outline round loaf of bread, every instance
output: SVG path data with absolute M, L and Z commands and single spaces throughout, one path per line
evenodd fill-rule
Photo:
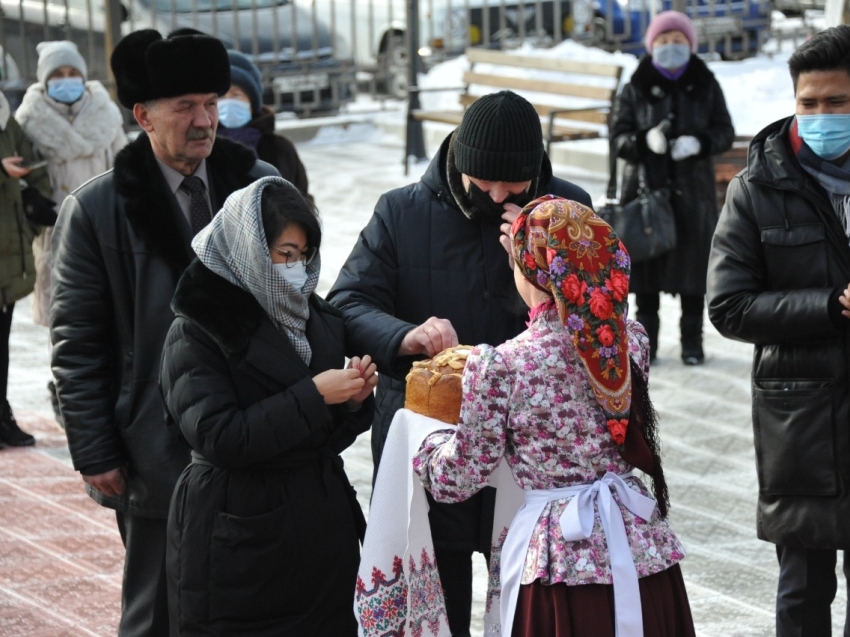
M 405 407 L 417 413 L 452 424 L 458 424 L 462 397 L 462 386 L 461 379 L 466 360 L 473 347 L 460 345 L 443 351 L 430 359 L 415 362 L 406 379 L 406 388 Z

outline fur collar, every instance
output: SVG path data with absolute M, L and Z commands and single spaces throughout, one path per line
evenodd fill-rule
M 100 82 L 89 80 L 86 84 L 87 102 L 71 119 L 72 110 L 47 98 L 44 84 L 34 83 L 27 89 L 22 102 L 16 113 L 16 118 L 41 155 L 49 159 L 64 161 L 91 156 L 110 147 L 122 125 L 121 113 Z M 57 109 L 63 109 L 67 114 Z
M 699 99 L 707 93 L 714 80 L 714 75 L 699 57 L 692 55 L 687 68 L 681 77 L 676 80 L 672 80 L 664 76 L 654 67 L 650 56 L 644 56 L 630 79 L 631 84 L 645 99 L 651 103 L 659 102 L 675 91 L 679 91 L 688 95 L 694 99 Z
M 175 210 L 176 203 L 153 153 L 149 139 L 145 132 L 141 134 L 117 154 L 114 167 L 114 179 L 116 190 L 125 200 L 124 207 L 126 217 L 138 237 L 155 252 L 166 259 L 178 278 L 193 256 L 179 219 L 179 211 Z M 231 193 L 250 184 L 253 179 L 250 173 L 256 161 L 253 152 L 240 144 L 218 137 L 206 162 L 213 211 L 217 211 Z
M 230 355 L 245 350 L 267 315 L 254 296 L 213 272 L 196 258 L 191 263 L 180 278 L 171 305 L 172 312 L 193 322 Z M 320 314 L 330 315 L 342 322 L 342 315 L 340 311 L 326 302 L 315 294 L 309 296 L 310 316 L 308 323 L 308 334 L 313 333 L 313 319 Z M 291 353 L 292 360 L 301 361 L 290 344 L 287 348 Z M 280 334 L 285 342 L 289 342 L 284 335 Z
M 172 303 L 172 310 L 196 324 L 226 351 L 232 354 L 246 348 L 249 340 L 256 330 L 265 314 L 261 306 L 251 294 L 234 285 L 210 270 L 196 258 L 186 270 L 179 281 Z

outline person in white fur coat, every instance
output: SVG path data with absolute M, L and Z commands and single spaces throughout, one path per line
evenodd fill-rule
M 87 66 L 75 43 L 68 41 L 47 41 L 38 44 L 37 82 L 28 88 L 15 116 L 38 154 L 48 162 L 47 167 L 57 212 L 68 194 L 93 177 L 111 169 L 116 153 L 127 144 L 121 112 L 99 81 L 86 81 Z M 48 327 L 51 290 L 50 266 L 52 227 L 36 237 L 33 244 L 36 268 L 36 279 L 33 303 L 33 321 Z M 54 388 L 51 381 L 49 388 L 56 408 Z
M 116 153 L 127 144 L 121 113 L 101 83 L 94 80 L 86 81 L 86 63 L 73 41 L 61 40 L 54 42 L 42 42 L 35 48 L 38 52 L 37 82 L 28 88 L 15 116 L 38 154 L 45 159 L 57 211 L 70 192 L 93 177 L 110 169 Z M 35 297 L 33 301 L 33 321 L 47 327 L 50 308 L 50 238 L 52 234 L 49 228 L 33 241 L 36 263 Z

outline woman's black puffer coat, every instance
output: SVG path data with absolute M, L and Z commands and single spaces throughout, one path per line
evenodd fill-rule
M 181 279 L 174 297 L 175 318 L 163 350 L 161 385 L 169 415 L 169 424 L 193 449 L 193 462 L 182 472 L 172 499 L 168 525 L 167 570 L 172 607 L 179 614 L 179 635 L 198 635 L 272 637 L 319 635 L 354 637 L 357 633 L 352 607 L 364 519 L 338 455 L 370 426 L 375 401 L 370 397 L 358 412 L 350 413 L 344 405 L 327 406 L 311 378 L 320 372 L 344 367 L 343 322 L 339 312 L 312 294 L 306 334 L 313 350 L 309 368 L 251 295 L 214 274 L 196 259 Z

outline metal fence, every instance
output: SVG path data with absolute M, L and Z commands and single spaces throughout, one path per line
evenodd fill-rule
M 176 29 L 193 28 L 222 39 L 226 46 L 250 54 L 263 72 L 266 103 L 304 115 L 332 112 L 354 97 L 358 83 L 379 94 L 400 98 L 406 97 L 411 55 L 418 71 L 462 53 L 469 46 L 509 49 L 527 44 L 549 48 L 569 38 L 609 50 L 642 51 L 642 35 L 655 12 L 673 7 L 690 14 L 698 29 L 702 52 L 733 59 L 755 54 L 769 35 L 771 6 L 767 0 L 104 0 L 57 0 L 0 0 L 0 46 L 6 54 L 2 60 L 2 88 L 13 100 L 35 77 L 37 61 L 36 44 L 44 40 L 71 39 L 87 59 L 90 78 L 109 83 L 107 50 L 121 35 L 140 28 L 155 28 L 166 34 Z M 418 32 L 411 41 L 407 16 L 411 6 L 417 8 Z M 117 19 L 107 21 L 108 12 Z

